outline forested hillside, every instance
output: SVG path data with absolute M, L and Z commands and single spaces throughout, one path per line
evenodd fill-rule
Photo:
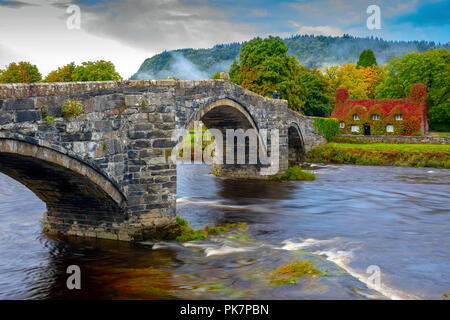
M 388 41 L 378 38 L 358 38 L 346 35 L 339 37 L 311 36 L 307 35 L 297 35 L 283 40 L 289 49 L 288 53 L 295 55 L 300 63 L 307 67 L 316 67 L 335 65 L 352 62 L 356 63 L 361 52 L 366 49 L 372 49 L 379 64 L 386 64 L 391 57 L 398 57 L 412 51 L 424 52 L 430 48 L 437 48 L 442 46 L 433 42 L 417 41 Z M 209 49 L 180 49 L 161 53 L 145 60 L 138 71 L 131 79 L 144 79 L 165 78 L 173 76 L 183 79 L 204 79 L 211 78 L 216 71 L 227 71 L 234 59 L 238 58 L 242 43 L 236 43 L 226 44 L 217 45 Z M 443 47 L 450 48 L 448 44 Z

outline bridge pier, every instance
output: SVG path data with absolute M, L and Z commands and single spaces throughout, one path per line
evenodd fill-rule
M 194 120 L 202 120 L 208 128 L 227 129 L 255 129 L 259 134 L 263 129 L 279 131 L 278 171 L 285 170 L 291 154 L 304 152 L 326 140 L 315 132 L 312 119 L 299 115 L 288 110 L 286 101 L 264 98 L 224 80 L 196 81 L 154 80 L 43 84 L 0 84 L 0 171 L 25 185 L 47 204 L 47 212 L 45 216 L 45 230 L 50 233 L 122 240 L 130 240 L 144 229 L 157 225 L 169 225 L 175 223 L 176 209 L 176 163 L 170 162 L 170 156 L 177 141 L 173 137 L 176 129 L 189 129 Z M 260 170 L 265 167 L 260 164 L 223 164 L 218 171 L 221 175 L 235 177 L 261 178 Z M 68 100 L 76 100 L 84 106 L 85 114 L 67 119 L 62 116 L 61 107 Z M 296 143 L 292 143 L 290 127 L 297 129 Z M 264 147 L 270 149 L 270 143 Z

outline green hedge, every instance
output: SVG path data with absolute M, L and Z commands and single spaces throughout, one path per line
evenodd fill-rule
M 435 131 L 450 132 L 450 123 L 431 123 L 430 128 L 430 129 Z
M 334 118 L 330 118 L 314 117 L 314 125 L 316 129 L 319 134 L 323 134 L 325 138 L 329 141 L 332 141 L 339 133 L 339 123 L 338 119 Z

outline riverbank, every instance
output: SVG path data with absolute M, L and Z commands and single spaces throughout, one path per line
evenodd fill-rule
M 332 142 L 312 149 L 307 155 L 305 161 L 313 163 L 330 163 L 345 164 L 368 165 L 399 166 L 426 167 L 445 168 L 450 170 L 450 145 L 412 144 L 390 144 L 382 143 L 364 144 L 336 143 Z

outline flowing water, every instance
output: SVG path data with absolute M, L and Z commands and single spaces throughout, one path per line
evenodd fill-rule
M 450 290 L 450 170 L 421 168 L 330 165 L 313 167 L 317 176 L 317 181 L 299 182 L 242 181 L 217 178 L 209 174 L 209 168 L 204 165 L 178 165 L 177 211 L 195 228 L 226 222 L 247 222 L 247 227 L 229 231 L 220 236 L 193 242 L 126 243 L 114 241 L 50 237 L 42 234 L 40 221 L 46 205 L 21 184 L 0 173 L 0 299 L 277 299 L 441 299 L 444 292 Z M 277 285 L 273 283 L 273 271 L 281 265 L 305 259 L 311 261 L 325 276 L 301 276 L 296 283 Z M 77 264 L 81 268 L 82 290 L 67 290 L 67 267 Z

